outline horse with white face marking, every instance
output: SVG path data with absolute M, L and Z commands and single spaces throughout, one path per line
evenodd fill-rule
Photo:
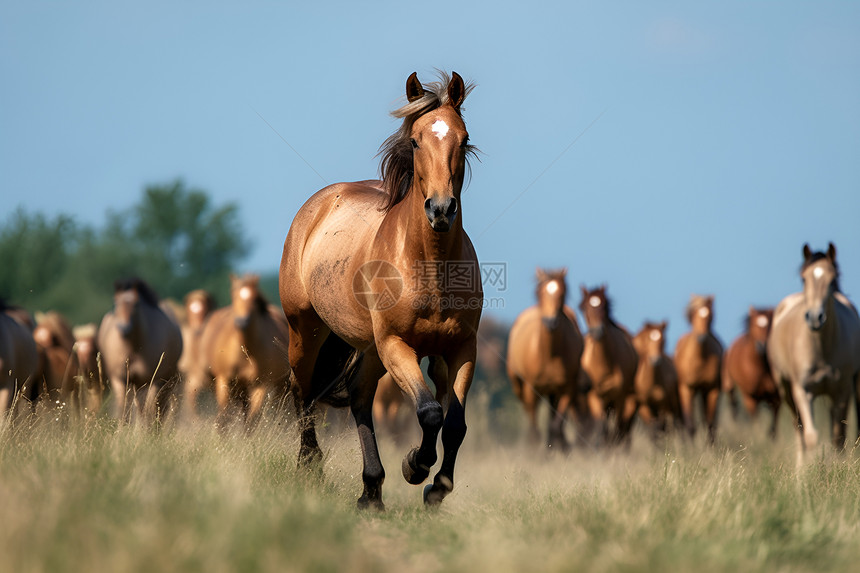
M 779 391 L 773 379 L 767 357 L 767 345 L 774 314 L 773 308 L 759 309 L 751 306 L 745 321 L 746 330 L 730 345 L 725 354 L 723 368 L 723 391 L 729 396 L 733 410 L 738 409 L 734 389 L 738 390 L 745 407 L 751 417 L 755 418 L 758 414 L 759 406 L 764 404 L 771 408 L 773 415 L 770 431 L 771 438 L 776 439 L 779 408 L 781 403 Z
M 522 403 L 529 419 L 530 437 L 533 442 L 540 440 L 536 416 L 539 398 L 543 397 L 551 407 L 546 447 L 557 447 L 565 451 L 567 445 L 563 432 L 564 417 L 579 390 L 580 361 L 583 350 L 583 340 L 574 310 L 566 305 L 566 268 L 559 271 L 549 271 L 538 269 L 536 294 L 537 304 L 526 309 L 518 316 L 510 331 L 507 356 L 507 372 L 515 393 Z
M 639 358 L 628 330 L 617 323 L 612 316 L 611 307 L 605 285 L 591 290 L 581 286 L 582 299 L 580 305 L 588 330 L 584 339 L 584 348 L 581 361 L 583 370 L 589 379 L 591 387 L 587 395 L 587 407 L 592 423 L 600 423 L 604 440 L 614 444 L 625 442 L 629 445 L 630 431 L 636 413 L 635 378 Z M 610 421 L 615 421 L 610 435 Z
M 805 453 L 815 448 L 818 443 L 818 432 L 814 424 L 812 413 L 812 402 L 817 396 L 824 395 L 831 399 L 831 428 L 833 445 L 838 449 L 844 448 L 846 436 L 846 422 L 848 406 L 856 385 L 860 383 L 860 318 L 855 307 L 839 289 L 839 272 L 834 244 L 830 243 L 827 252 L 812 252 L 806 243 L 803 248 L 803 262 L 800 272 L 803 283 L 803 291 L 789 295 L 780 302 L 775 311 L 768 348 L 768 356 L 774 377 L 784 398 L 796 416 L 798 432 L 798 462 L 802 461 Z M 860 414 L 860 400 L 857 405 Z
M 643 423 L 650 428 L 654 439 L 667 430 L 670 422 L 679 427 L 683 424 L 678 388 L 677 373 L 671 357 L 665 353 L 665 335 L 668 324 L 664 321 L 659 323 L 647 322 L 633 340 L 634 346 L 639 356 L 639 362 L 635 379 L 635 391 L 639 416 Z
M 437 459 L 437 439 L 441 429 L 444 454 L 440 470 L 424 491 L 425 504 L 437 504 L 452 490 L 455 459 L 466 432 L 465 405 L 474 372 L 477 346 L 476 335 L 482 309 L 483 295 L 475 251 L 463 227 L 460 198 L 471 148 L 460 108 L 471 89 L 456 72 L 437 83 L 422 85 L 413 73 L 406 81 L 407 104 L 394 112 L 404 123 L 381 147 L 381 180 L 332 184 L 313 195 L 296 214 L 285 241 L 279 274 L 281 302 L 289 323 L 291 381 L 301 425 L 300 464 L 316 463 L 323 457 L 317 441 L 313 409 L 318 400 L 352 408 L 362 450 L 364 491 L 358 501 L 360 507 L 383 508 L 381 488 L 385 476 L 373 431 L 372 404 L 379 378 L 387 371 L 413 402 L 422 434 L 421 446 L 412 449 L 403 460 L 402 473 L 410 484 L 424 483 Z M 426 383 L 418 361 L 428 355 L 437 363 L 429 370 L 436 387 L 435 397 Z M 464 272 L 452 289 L 447 272 L 454 268 Z
M 708 428 L 708 439 L 712 444 L 715 438 L 717 418 L 717 408 L 721 387 L 721 374 L 723 346 L 712 331 L 714 296 L 692 295 L 686 310 L 687 318 L 693 328 L 677 341 L 674 360 L 679 380 L 679 394 L 686 427 L 692 437 L 696 430 L 694 406 L 699 403 L 702 416 Z

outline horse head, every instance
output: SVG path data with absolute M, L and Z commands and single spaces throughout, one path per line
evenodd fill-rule
M 255 275 L 247 275 L 240 277 L 231 274 L 231 297 L 232 301 L 231 306 L 233 311 L 235 327 L 241 330 L 245 331 L 251 323 L 254 312 L 265 311 L 265 302 L 259 290 L 259 276 Z
M 747 330 L 751 339 L 754 343 L 757 351 L 763 355 L 765 354 L 767 341 L 770 331 L 773 319 L 774 310 L 771 308 L 760 309 L 750 306 L 747 321 Z
M 423 86 L 414 72 L 408 77 L 406 85 L 407 104 L 392 113 L 404 119 L 401 128 L 384 143 L 380 151 L 382 180 L 389 197 L 386 209 L 390 209 L 412 191 L 421 194 L 425 214 L 432 229 L 441 233 L 448 232 L 456 223 L 460 207 L 460 197 L 468 164 L 468 156 L 474 153 L 461 113 L 461 105 L 473 86 L 465 84 L 461 76 L 454 71 L 450 79 L 443 73 L 441 81 Z
M 602 285 L 592 290 L 588 290 L 584 285 L 581 288 L 582 299 L 579 308 L 583 313 L 589 334 L 596 340 L 601 339 L 605 332 L 606 324 L 610 319 L 610 303 L 606 295 L 606 286 Z
M 551 330 L 555 329 L 563 312 L 566 295 L 566 269 L 551 271 L 537 268 L 537 284 L 536 295 L 541 318 L 545 326 Z
M 832 309 L 833 294 L 839 290 L 838 280 L 839 276 L 838 266 L 836 262 L 836 250 L 833 243 L 829 243 L 827 252 L 812 252 L 808 244 L 804 244 L 803 249 L 804 260 L 800 272 L 803 282 L 803 290 L 806 306 L 805 320 L 811 330 L 818 331 L 823 327 L 827 320 L 828 314 Z
M 659 362 L 665 354 L 665 332 L 667 328 L 667 322 L 663 321 L 658 323 L 650 322 L 646 322 L 641 330 L 634 339 L 634 346 L 641 357 L 646 358 L 653 364 Z
M 184 300 L 186 315 L 186 319 L 190 327 L 196 330 L 200 329 L 208 316 L 215 307 L 214 299 L 206 290 L 198 289 L 188 293 Z
M 695 333 L 700 344 L 704 342 L 711 330 L 713 319 L 713 315 L 714 295 L 698 295 L 694 294 L 691 297 L 686 309 L 686 316 L 692 327 L 693 332 Z

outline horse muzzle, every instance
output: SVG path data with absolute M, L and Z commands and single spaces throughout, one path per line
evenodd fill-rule
M 250 316 L 237 316 L 234 320 L 235 325 L 239 330 L 243 330 L 247 328 L 249 324 L 250 320 Z
M 132 324 L 129 322 L 125 323 L 118 323 L 117 328 L 123 338 L 127 338 L 131 335 L 132 329 Z
M 454 196 L 450 197 L 438 199 L 432 197 L 427 199 L 424 204 L 425 212 L 432 229 L 437 232 L 448 232 L 455 222 L 458 212 L 458 201 Z
M 542 321 L 544 325 L 548 330 L 554 330 L 557 326 L 559 321 L 557 316 L 553 316 L 551 317 L 542 317 Z
M 826 321 L 827 317 L 826 313 L 822 309 L 817 311 L 807 311 L 805 314 L 805 319 L 809 328 L 813 331 L 818 331 L 822 328 Z
M 591 337 L 596 340 L 602 339 L 605 333 L 605 328 L 603 324 L 589 327 L 588 332 Z

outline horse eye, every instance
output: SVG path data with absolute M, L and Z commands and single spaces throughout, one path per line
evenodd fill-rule
M 464 148 L 468 146 L 469 142 L 469 136 L 465 137 L 462 143 L 461 142 L 461 147 L 463 147 Z
M 413 138 L 414 139 L 410 139 L 411 144 L 413 149 L 418 149 L 419 147 L 415 139 Z

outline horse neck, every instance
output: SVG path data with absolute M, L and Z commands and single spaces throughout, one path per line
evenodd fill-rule
M 391 217 L 399 221 L 406 230 L 405 237 L 405 242 L 402 252 L 408 256 L 412 256 L 413 260 L 429 260 L 446 261 L 459 256 L 462 245 L 463 228 L 462 223 L 462 213 L 458 213 L 453 226 L 447 233 L 435 232 L 430 226 L 424 208 L 423 196 L 414 183 L 405 199 L 393 207 L 386 217 Z
M 816 345 L 820 348 L 821 352 L 826 355 L 837 345 L 839 336 L 839 318 L 835 297 L 829 296 L 825 305 L 825 310 L 827 318 L 821 328 L 817 331 L 809 330 L 811 336 Z
M 546 359 L 562 354 L 563 343 L 563 338 L 561 324 L 562 317 L 559 317 L 555 329 L 551 329 L 541 320 L 539 325 L 538 334 L 538 346 L 541 358 Z
M 598 339 L 591 335 L 588 336 L 592 339 L 593 349 L 593 356 L 604 364 L 607 368 L 611 367 L 614 362 L 614 345 L 611 339 L 613 332 L 613 325 L 607 319 L 604 323 L 604 331 L 602 336 Z

